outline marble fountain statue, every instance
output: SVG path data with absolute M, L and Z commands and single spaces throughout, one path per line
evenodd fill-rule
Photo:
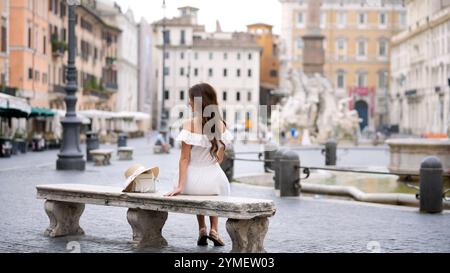
M 302 136 L 306 136 L 310 139 L 312 143 L 323 143 L 332 138 L 338 141 L 348 141 L 353 142 L 357 140 L 360 120 L 356 111 L 349 109 L 349 103 L 352 98 L 338 99 L 330 81 L 324 77 L 318 74 L 310 76 L 296 70 L 291 69 L 288 73 L 287 79 L 281 87 L 281 91 L 288 95 L 280 103 L 280 111 L 272 113 L 272 123 L 278 125 L 282 131 L 288 131 L 293 128 L 300 132 Z

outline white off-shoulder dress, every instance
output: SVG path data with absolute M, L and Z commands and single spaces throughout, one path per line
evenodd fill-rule
M 206 135 L 191 132 L 185 129 L 183 129 L 176 138 L 176 141 L 183 142 L 192 146 L 191 151 L 189 164 L 188 166 L 184 190 L 181 194 L 190 195 L 217 195 L 226 196 L 230 194 L 230 188 L 228 179 L 216 159 L 211 156 L 210 152 L 211 144 Z M 231 144 L 233 137 L 231 133 L 227 130 L 222 135 L 222 141 L 227 145 Z M 176 187 L 178 184 L 178 173 L 174 183 Z

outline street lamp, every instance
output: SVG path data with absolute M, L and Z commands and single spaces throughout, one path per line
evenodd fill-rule
M 85 162 L 80 147 L 80 131 L 81 121 L 77 118 L 75 105 L 76 106 L 77 99 L 75 94 L 77 90 L 77 72 L 75 64 L 76 41 L 75 34 L 76 6 L 80 4 L 80 0 L 67 0 L 68 8 L 69 12 L 68 21 L 69 44 L 68 49 L 68 64 L 66 74 L 66 80 L 67 80 L 65 101 L 66 105 L 66 115 L 61 121 L 63 132 L 62 146 L 56 164 L 57 170 L 85 170 Z
M 165 79 L 166 69 L 165 65 L 166 53 L 166 22 L 165 13 L 166 5 L 165 0 L 163 0 L 163 6 L 162 4 L 163 12 L 162 32 L 163 36 L 162 55 L 162 96 L 161 109 L 160 130 L 166 130 L 167 128 L 167 118 L 165 108 Z

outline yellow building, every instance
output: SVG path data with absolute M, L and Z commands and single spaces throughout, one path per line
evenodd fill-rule
M 361 0 L 351 0 L 347 1 L 335 0 L 322 0 L 321 11 L 321 32 L 324 37 L 325 62 L 324 71 L 325 75 L 333 84 L 337 92 L 338 97 L 343 98 L 349 96 L 353 97 L 351 107 L 356 109 L 363 120 L 360 128 L 368 127 L 373 130 L 381 124 L 387 122 L 387 113 L 386 96 L 388 91 L 389 73 L 390 40 L 392 36 L 404 28 L 406 19 L 405 10 L 402 0 L 369 1 Z M 283 17 L 281 37 L 284 43 L 281 57 L 284 67 L 302 70 L 304 42 L 302 38 L 306 33 L 308 0 L 281 0 Z
M 258 23 L 256 24 L 252 24 L 247 26 L 247 31 L 255 35 L 256 41 L 262 49 L 260 57 L 260 80 L 261 84 L 266 84 L 275 86 L 278 86 L 279 80 L 278 69 L 279 71 L 279 63 L 277 53 L 278 53 L 277 44 L 277 36 L 272 33 L 272 27 L 274 26 L 262 23 Z
M 256 43 L 260 46 L 262 50 L 260 56 L 260 105 L 275 105 L 278 101 L 277 97 L 272 96 L 272 92 L 278 89 L 279 83 L 279 71 L 278 48 L 278 36 L 273 34 L 272 30 L 274 26 L 262 23 L 255 24 L 251 24 L 247 26 L 247 31 L 255 36 Z M 270 106 L 268 114 L 270 118 Z

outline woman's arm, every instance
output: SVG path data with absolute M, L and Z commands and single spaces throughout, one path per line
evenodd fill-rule
M 187 170 L 190 158 L 191 145 L 189 145 L 184 142 L 182 142 L 181 150 L 181 154 L 179 162 L 179 172 L 178 187 L 173 191 L 165 195 L 168 196 L 175 196 L 183 192 L 185 184 L 187 172 Z
M 221 145 L 219 145 L 219 149 L 217 154 L 218 158 L 218 163 L 221 164 L 224 159 L 225 153 L 225 147 Z M 222 123 L 220 129 L 222 133 L 224 133 L 226 129 L 226 127 L 224 123 Z
M 223 146 L 221 147 L 220 147 L 217 154 L 218 156 L 218 163 L 221 164 L 224 159 L 225 149 Z

